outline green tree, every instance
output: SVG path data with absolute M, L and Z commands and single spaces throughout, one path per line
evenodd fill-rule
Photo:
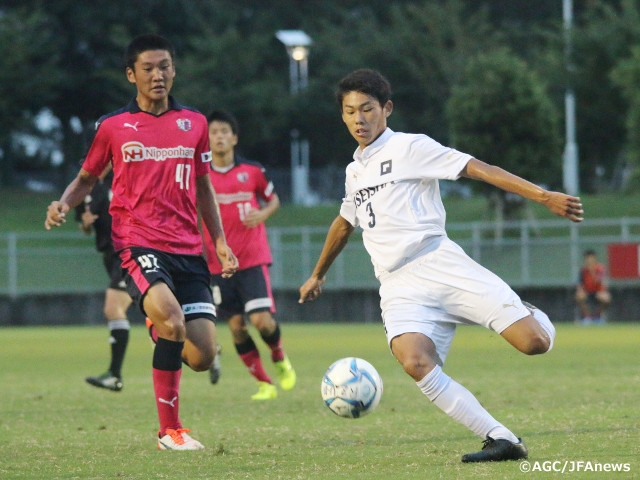
M 606 177 L 610 179 L 620 159 L 626 136 L 625 123 L 627 103 L 620 89 L 611 79 L 611 72 L 619 61 L 630 56 L 630 47 L 640 41 L 640 32 L 637 25 L 640 20 L 635 0 L 623 0 L 619 2 L 610 2 L 598 1 L 590 2 L 589 8 L 577 20 L 574 38 L 574 52 L 571 62 L 575 68 L 570 72 L 570 81 L 574 87 L 577 104 L 577 138 L 579 146 L 580 168 L 580 182 L 583 190 L 589 192 L 596 191 L 597 170 L 604 170 Z
M 176 46 L 178 75 L 174 92 L 178 98 L 206 112 L 213 107 L 225 107 L 237 113 L 242 126 L 241 147 L 246 155 L 265 161 L 270 167 L 289 165 L 289 131 L 296 127 L 311 143 L 311 165 L 344 165 L 354 146 L 342 124 L 332 95 L 336 82 L 351 69 L 369 67 L 381 70 L 393 83 L 396 109 L 389 125 L 400 130 L 426 132 L 441 142 L 449 142 L 450 134 L 446 106 L 453 85 L 458 83 L 467 63 L 480 52 L 489 52 L 508 45 L 534 67 L 547 82 L 554 101 L 560 109 L 566 78 L 564 66 L 560 1 L 556 0 L 527 1 L 483 0 L 475 3 L 462 0 L 373 0 L 366 2 L 327 0 L 274 0 L 266 3 L 252 0 L 5 0 L 0 10 L 2 45 L 11 45 L 0 64 L 0 96 L 3 134 L 20 128 L 19 123 L 47 106 L 62 123 L 67 171 L 74 171 L 87 145 L 94 121 L 101 115 L 121 106 L 133 93 L 123 74 L 122 50 L 135 34 L 153 32 L 168 36 Z M 578 104 L 578 137 L 584 186 L 599 162 L 615 156 L 625 136 L 623 117 L 627 109 L 619 88 L 612 83 L 608 73 L 620 59 L 629 57 L 629 41 L 638 37 L 634 0 L 595 0 L 576 6 L 575 74 L 569 79 L 574 82 Z M 289 95 L 288 59 L 274 32 L 281 29 L 303 29 L 313 38 L 309 61 L 309 88 L 295 97 Z M 83 134 L 71 127 L 78 124 L 85 126 Z M 20 17 L 10 24 L 5 19 Z
M 533 182 L 555 186 L 560 179 L 561 147 L 558 125 L 558 116 L 541 80 L 523 61 L 506 48 L 491 52 L 481 53 L 470 61 L 459 83 L 454 86 L 448 104 L 447 111 L 453 145 L 459 150 L 468 152 L 477 158 L 502 167 Z M 497 218 L 509 217 L 513 210 L 522 206 L 521 202 L 509 202 L 506 192 L 478 183 L 490 197 L 496 208 Z
M 636 45 L 632 47 L 630 57 L 621 61 L 618 65 L 612 72 L 612 78 L 616 84 L 620 86 L 624 96 L 628 103 L 628 112 L 626 118 L 626 129 L 627 135 L 625 152 L 625 165 L 631 169 L 631 174 L 627 188 L 630 190 L 637 190 L 640 185 L 640 89 L 637 88 L 640 83 L 640 45 Z
M 54 86 L 62 79 L 57 67 L 59 43 L 50 33 L 48 18 L 39 11 L 32 11 L 27 8 L 18 8 L 14 10 L 0 11 L 0 44 L 6 46 L 0 60 L 0 152 L 0 184 L 9 183 L 12 170 L 11 137 L 13 133 L 23 128 L 29 128 L 31 119 L 49 102 L 55 98 Z

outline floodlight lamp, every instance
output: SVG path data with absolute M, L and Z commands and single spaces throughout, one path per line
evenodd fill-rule
M 292 48 L 290 54 L 292 59 L 298 62 L 306 59 L 308 55 L 309 49 L 303 46 L 297 46 Z
M 287 47 L 307 47 L 312 44 L 312 40 L 304 31 L 300 30 L 280 30 L 276 32 L 276 37 Z

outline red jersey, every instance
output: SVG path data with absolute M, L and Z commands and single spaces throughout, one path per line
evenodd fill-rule
M 593 294 L 605 289 L 604 282 L 606 272 L 603 264 L 597 264 L 593 273 L 590 269 L 583 267 L 580 272 L 580 283 L 588 294 Z
M 260 208 L 260 201 L 267 202 L 273 198 L 274 192 L 273 184 L 268 178 L 263 166 L 257 162 L 250 161 L 236 155 L 232 167 L 225 171 L 216 170 L 214 165 L 210 173 L 211 180 L 215 190 L 227 243 L 231 248 L 238 259 L 241 270 L 260 265 L 271 264 L 272 260 L 265 224 L 262 223 L 253 228 L 246 227 L 242 222 L 246 213 L 250 210 Z M 204 236 L 209 269 L 212 274 L 221 274 L 221 266 L 216 254 L 214 244 L 206 230 Z
M 114 175 L 112 187 L 113 195 L 109 211 L 112 216 L 112 236 L 115 251 L 134 246 L 145 247 L 175 254 L 202 254 L 202 238 L 198 228 L 198 220 L 196 202 L 196 177 L 208 174 L 211 160 L 206 119 L 201 113 L 179 104 L 170 96 L 168 111 L 158 116 L 140 110 L 135 99 L 125 107 L 102 117 L 97 123 L 96 134 L 82 168 L 95 176 L 100 175 L 108 163 L 112 162 Z

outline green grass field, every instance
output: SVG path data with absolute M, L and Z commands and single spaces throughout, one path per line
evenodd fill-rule
M 181 392 L 181 416 L 184 423 L 207 448 L 200 452 L 159 452 L 154 444 L 157 425 L 150 370 L 152 347 L 142 326 L 134 326 L 124 371 L 125 389 L 118 394 L 85 385 L 84 376 L 103 372 L 108 363 L 107 327 L 5 328 L 0 333 L 0 382 L 3 386 L 0 407 L 0 478 L 5 479 L 391 479 L 559 478 L 562 474 L 545 472 L 521 473 L 519 461 L 494 464 L 462 464 L 459 456 L 482 446 L 479 440 L 428 402 L 388 352 L 381 324 L 283 324 L 285 345 L 300 379 L 294 391 L 282 392 L 276 401 L 259 403 L 249 400 L 257 387 L 235 354 L 226 325 L 220 325 L 223 371 L 219 385 L 211 386 L 207 374 L 184 369 Z M 640 324 L 624 324 L 584 327 L 561 323 L 553 352 L 533 358 L 518 353 L 498 336 L 481 328 L 460 327 L 444 370 L 472 391 L 492 414 L 524 438 L 529 448 L 531 462 L 627 463 L 630 473 L 573 472 L 567 478 L 640 478 L 640 374 L 639 365 Z M 334 416 L 321 402 L 319 387 L 323 372 L 335 359 L 353 355 L 363 357 L 375 365 L 384 380 L 384 394 L 377 410 L 364 418 L 352 421 Z

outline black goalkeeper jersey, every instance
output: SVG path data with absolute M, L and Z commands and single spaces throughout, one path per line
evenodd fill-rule
M 95 233 L 96 247 L 97 251 L 103 252 L 112 249 L 111 229 L 112 219 L 109 213 L 109 208 L 111 197 L 111 182 L 114 175 L 110 172 L 104 180 L 98 180 L 90 194 L 85 197 L 84 201 L 76 207 L 76 220 L 81 222 L 81 216 L 88 206 L 92 214 L 99 216 L 93 225 Z

